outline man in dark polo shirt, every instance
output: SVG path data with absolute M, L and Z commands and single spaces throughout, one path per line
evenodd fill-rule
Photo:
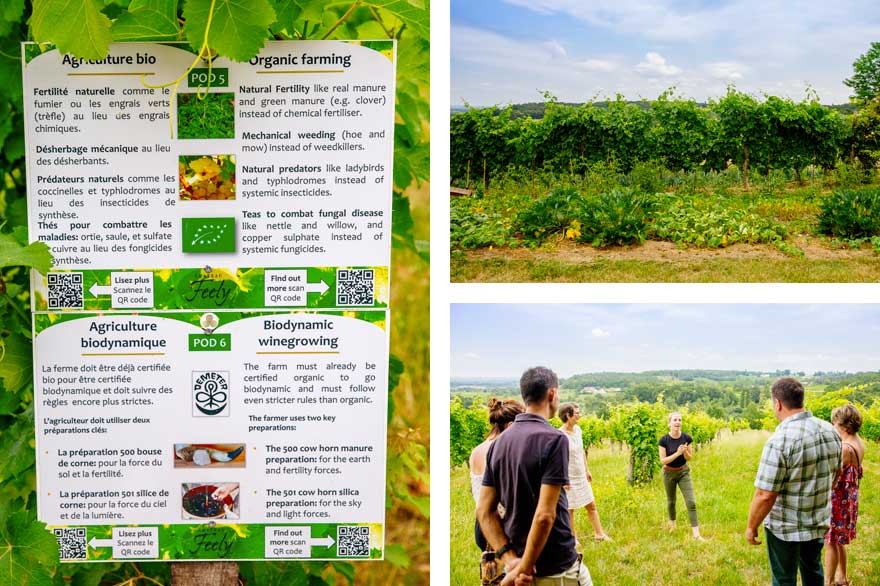
M 580 563 L 575 547 L 575 537 L 571 529 L 567 498 L 562 488 L 568 484 L 568 440 L 564 434 L 550 425 L 547 420 L 555 415 L 559 403 L 557 375 L 547 368 L 537 367 L 528 370 L 521 376 L 520 389 L 527 411 L 516 416 L 515 421 L 489 448 L 477 512 L 482 531 L 504 564 L 507 574 L 501 585 L 522 584 L 565 586 L 591 586 L 592 582 L 587 567 Z M 497 511 L 500 503 L 504 511 L 503 520 Z

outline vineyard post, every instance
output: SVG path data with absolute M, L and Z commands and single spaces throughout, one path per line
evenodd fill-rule
M 748 150 L 748 146 L 744 141 L 743 147 L 744 151 L 743 174 L 744 187 L 747 191 L 749 188 L 749 170 L 748 165 L 749 159 Z
M 484 193 L 487 188 L 487 161 L 485 157 L 484 159 L 483 172 L 483 185 Z
M 467 164 L 466 179 L 466 183 L 465 187 L 469 189 L 470 187 L 470 183 L 469 179 L 470 171 L 471 161 L 472 160 L 468 159 Z
M 220 586 L 237 586 L 239 582 L 239 566 L 237 562 L 175 562 L 171 564 L 172 586 L 203 586 L 207 585 Z

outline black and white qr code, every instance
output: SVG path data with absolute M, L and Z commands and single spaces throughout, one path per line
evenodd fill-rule
M 47 277 L 48 281 L 48 305 L 49 309 L 83 309 L 83 304 L 84 291 L 83 284 L 83 274 L 78 272 L 64 273 L 54 273 L 50 272 Z
M 59 555 L 61 559 L 74 560 L 83 560 L 87 559 L 86 546 L 86 528 L 81 527 L 75 528 L 55 528 L 52 530 L 55 536 L 59 546 Z
M 370 527 L 366 526 L 337 526 L 337 553 L 339 557 L 368 557 L 370 554 Z
M 338 269 L 336 277 L 337 285 L 337 305 L 342 306 L 357 306 L 368 305 L 372 306 L 374 303 L 374 293 L 375 277 L 373 269 Z

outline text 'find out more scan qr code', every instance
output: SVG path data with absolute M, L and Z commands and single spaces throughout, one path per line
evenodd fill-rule
M 337 297 L 337 306 L 355 306 L 374 305 L 375 274 L 373 269 L 338 269 L 336 275 Z
M 364 526 L 337 526 L 337 555 L 340 557 L 368 557 L 370 554 L 370 527 Z
M 87 558 L 86 547 L 86 530 L 83 526 L 74 528 L 55 528 L 52 530 L 58 543 L 60 559 L 71 560 L 84 560 Z
M 73 272 L 69 273 L 49 273 L 47 277 L 48 285 L 48 305 L 49 309 L 83 309 L 83 303 L 84 292 L 83 281 L 83 274 L 78 272 Z

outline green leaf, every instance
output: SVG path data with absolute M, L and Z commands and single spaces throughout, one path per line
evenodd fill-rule
M 355 576 L 355 569 L 353 564 L 342 562 L 331 562 L 330 564 L 337 573 L 345 577 L 349 584 L 354 584 Z
M 272 0 L 272 5 L 278 20 L 272 28 L 276 32 L 286 30 L 292 37 L 296 26 L 297 21 L 302 21 L 300 28 L 308 21 L 313 24 L 322 22 L 324 7 L 326 0 Z
M 392 227 L 392 247 L 415 250 L 415 246 L 413 232 L 414 224 L 410 209 L 410 203 L 408 198 L 396 191 L 395 190 L 393 198 Z
M 24 7 L 24 0 L 6 0 L 0 10 L 0 37 L 7 35 L 16 27 L 21 18 Z
M 4 79 L 4 83 L 0 85 L 0 94 L 8 98 L 10 102 L 18 104 L 22 100 L 21 49 L 17 35 L 13 35 L 0 40 L 0 79 Z
M 395 404 L 393 396 L 393 392 L 399 385 L 401 376 L 405 370 L 405 365 L 398 357 L 392 354 L 389 358 L 388 379 L 388 412 L 387 417 L 390 424 L 395 411 Z
M 236 61 L 244 62 L 256 55 L 264 45 L 268 34 L 268 28 L 276 19 L 275 12 L 267 0 L 251 0 L 245 3 L 240 0 L 216 0 L 208 43 L 211 48 L 216 50 L 222 55 Z M 186 36 L 192 47 L 198 50 L 203 44 L 211 6 L 211 0 L 188 0 L 184 9 L 185 27 Z
M 32 381 L 32 356 L 31 343 L 19 334 L 13 333 L 0 340 L 0 379 L 7 390 L 18 391 Z
M 45 524 L 31 519 L 27 511 L 18 511 L 9 517 L 6 527 L 6 533 L 0 546 L 0 586 L 51 586 L 53 582 L 51 571 L 58 563 L 58 548 L 56 539 L 46 528 Z
M 101 11 L 101 3 L 96 0 L 82 0 L 75 2 L 68 0 L 33 0 L 33 11 L 30 21 L 33 37 L 38 42 L 53 42 L 61 53 L 70 53 L 80 58 L 89 59 L 99 59 L 107 56 L 111 35 L 111 22 Z
M 410 565 L 411 561 L 404 547 L 399 544 L 389 544 L 385 546 L 384 554 L 385 560 L 397 567 L 408 569 Z
M 35 269 L 44 274 L 50 270 L 52 265 L 52 258 L 49 246 L 41 242 L 34 242 L 27 246 L 23 246 L 11 236 L 6 234 L 0 234 L 0 269 L 12 266 L 22 266 Z
M 145 41 L 176 40 L 180 32 L 177 19 L 177 0 L 134 0 L 129 7 L 129 11 L 121 15 L 112 26 L 113 41 Z
M 379 0 L 365 3 L 366 5 L 381 9 L 390 13 L 415 32 L 420 36 L 427 37 L 429 28 L 429 2 L 415 2 L 408 0 Z
M 18 411 L 21 404 L 21 398 L 19 394 L 5 389 L 2 380 L 0 380 L 0 415 L 10 415 Z

